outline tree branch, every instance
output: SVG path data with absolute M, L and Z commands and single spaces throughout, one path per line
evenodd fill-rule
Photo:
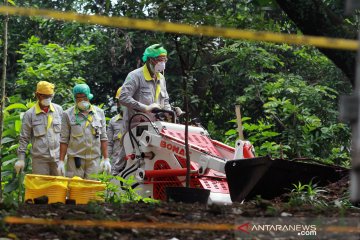
M 309 35 L 321 36 L 339 38 L 356 39 L 357 33 L 357 29 L 344 23 L 344 19 L 339 15 L 337 15 L 322 2 L 318 0 L 276 0 L 278 4 L 282 9 L 304 34 Z M 356 54 L 355 52 L 318 48 L 325 55 L 346 75 L 353 86 L 355 82 L 355 74 Z

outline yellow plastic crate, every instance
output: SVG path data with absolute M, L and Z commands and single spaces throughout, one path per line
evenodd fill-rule
M 106 184 L 100 182 L 100 181 L 89 180 L 85 180 L 78 177 L 74 177 L 70 179 L 69 186 L 70 195 L 69 193 L 69 199 L 77 201 L 76 202 L 76 204 L 86 204 L 90 201 L 93 200 L 102 202 L 105 200 L 100 196 L 97 193 L 104 192 Z
M 65 203 L 67 192 L 69 179 L 64 177 L 58 176 L 39 175 L 33 174 L 26 174 L 24 179 L 25 191 L 25 201 L 31 199 L 33 202 L 35 197 L 36 198 L 43 196 L 48 196 L 48 203 L 56 203 L 58 202 Z

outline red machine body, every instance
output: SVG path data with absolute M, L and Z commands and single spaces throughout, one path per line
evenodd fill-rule
M 134 174 L 138 182 L 138 191 L 142 196 L 156 199 L 165 200 L 166 196 L 165 191 L 166 187 L 181 186 L 185 186 L 186 175 L 185 130 L 185 125 L 157 121 L 153 123 L 149 122 L 144 122 L 132 129 L 132 137 L 128 132 L 124 138 L 124 142 L 127 158 L 126 168 L 119 174 L 125 179 Z M 190 187 L 208 189 L 211 191 L 209 201 L 213 203 L 227 204 L 232 202 L 230 196 L 229 189 L 225 173 L 225 161 L 247 157 L 253 157 L 252 145 L 248 142 L 242 140 L 236 149 L 217 141 L 211 139 L 205 128 L 199 127 L 189 126 L 188 135 L 188 139 L 190 156 L 191 176 Z

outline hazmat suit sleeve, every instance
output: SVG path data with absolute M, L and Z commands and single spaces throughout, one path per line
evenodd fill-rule
M 25 160 L 25 156 L 27 147 L 31 139 L 32 134 L 31 119 L 31 114 L 30 112 L 26 112 L 23 117 L 22 122 L 21 130 L 19 140 L 19 147 L 17 153 L 18 151 L 18 159 L 21 160 Z
M 161 91 L 161 94 L 164 99 L 164 104 L 163 108 L 166 110 L 171 110 L 171 106 L 169 102 L 169 96 L 167 91 L 165 79 L 164 80 L 164 86 Z
M 139 87 L 139 80 L 130 73 L 127 77 L 122 87 L 121 93 L 119 99 L 120 103 L 125 106 L 131 109 L 135 109 L 144 112 L 146 111 L 146 105 L 139 102 L 134 99 L 133 97 L 135 93 Z
M 107 130 L 108 142 L 108 156 L 112 156 L 114 142 L 113 140 L 114 130 L 112 122 L 112 120 L 110 120 Z
M 62 107 L 60 105 L 58 109 L 59 115 L 62 119 L 62 117 L 64 112 Z
M 63 143 L 68 144 L 70 139 L 70 128 L 71 130 L 70 121 L 67 112 L 63 112 L 62 116 L 61 127 L 60 139 L 60 143 Z
M 100 114 L 101 118 L 101 121 L 100 119 L 102 126 L 100 137 L 101 142 L 102 141 L 104 141 L 108 140 L 106 129 L 106 122 L 105 115 L 103 110 L 102 109 Z

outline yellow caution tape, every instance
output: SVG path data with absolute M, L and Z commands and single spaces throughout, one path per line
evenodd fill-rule
M 177 229 L 192 230 L 215 231 L 242 231 L 244 225 L 227 224 L 205 223 L 186 223 L 164 222 L 141 222 L 121 221 L 99 220 L 71 220 L 55 219 L 33 218 L 24 218 L 18 217 L 8 216 L 3 219 L 3 223 L 10 224 L 23 224 L 46 225 L 63 225 L 75 227 L 100 227 L 111 228 L 128 229 L 132 228 L 141 229 Z M 324 226 L 319 228 L 320 231 L 328 232 L 333 233 L 360 233 L 360 227 L 342 226 Z
M 196 35 L 214 37 L 221 37 L 233 39 L 237 39 L 272 42 L 277 43 L 283 43 L 299 45 L 310 45 L 322 48 L 327 48 L 347 50 L 358 50 L 359 46 L 358 41 L 338 38 L 330 38 L 314 36 L 302 36 L 291 34 L 285 34 L 266 32 L 258 32 L 246 30 L 241 30 L 233 28 L 224 28 L 208 26 L 198 26 L 161 21 L 134 19 L 123 17 L 110 17 L 94 15 L 87 15 L 68 12 L 64 12 L 42 9 L 16 7 L 4 6 L 0 6 L 0 14 L 4 14 L 24 16 L 41 16 L 41 17 L 67 21 L 74 21 L 87 24 L 96 24 L 106 26 L 128 28 L 153 31 L 157 31 L 180 34 Z
M 84 227 L 97 227 L 116 228 L 127 229 L 131 228 L 144 229 L 156 229 L 154 228 L 162 229 L 184 229 L 201 230 L 222 231 L 226 231 L 237 230 L 238 226 L 230 224 L 221 224 L 199 223 L 184 223 L 162 222 L 139 222 L 121 221 L 99 220 L 68 220 L 54 219 L 32 218 L 24 218 L 8 216 L 4 218 L 4 222 L 8 224 L 24 224 L 47 225 L 62 225 Z

